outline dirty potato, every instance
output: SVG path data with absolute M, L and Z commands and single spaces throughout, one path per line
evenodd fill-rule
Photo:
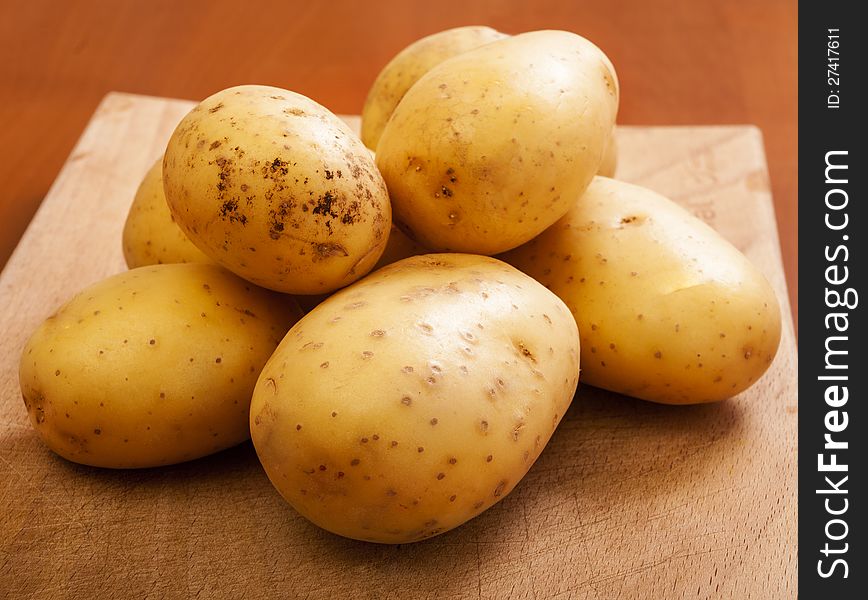
M 567 304 L 577 321 L 581 335 L 582 381 L 613 391 L 661 403 L 684 404 L 717 401 L 733 396 L 755 383 L 768 368 L 777 352 L 781 330 L 781 311 L 774 292 L 767 280 L 743 255 L 714 230 L 671 201 L 647 189 L 598 176 L 568 214 L 534 240 L 501 257 L 547 286 Z
M 172 215 L 190 239 L 212 259 L 248 280 L 270 289 L 297 294 L 322 294 L 351 283 L 371 270 L 385 247 L 391 221 L 391 211 L 387 190 L 368 150 L 341 120 L 312 100 L 289 91 L 272 87 L 248 85 L 226 89 L 204 100 L 181 121 L 168 144 L 163 164 L 164 189 Z
M 251 436 L 262 464 L 275 487 L 296 510 L 322 528 L 348 537 L 383 543 L 402 543 L 424 539 L 458 526 L 505 497 L 534 463 L 570 404 L 578 381 L 579 340 L 575 322 L 562 302 L 540 284 L 502 262 L 486 257 L 456 254 L 435 254 L 408 258 L 381 269 L 323 302 L 291 329 L 261 373 L 251 406 Z
M 37 328 L 22 352 L 19 374 L 21 390 L 33 426 L 48 447 L 66 459 L 88 465 L 116 468 L 151 467 L 194 459 L 240 443 L 248 438 L 249 401 L 260 370 L 289 327 L 301 316 L 294 299 L 252 285 L 214 264 L 168 264 L 138 268 L 109 278 L 82 291 Z
M 162 157 L 147 172 L 136 193 L 125 223 L 122 239 L 122 245 L 125 261 L 129 268 L 165 263 L 214 262 L 194 245 L 175 222 L 167 206 L 162 180 Z
M 507 37 L 507 35 L 485 26 L 466 26 L 449 29 L 427 36 L 412 43 L 396 55 L 380 72 L 368 93 L 362 112 L 361 138 L 367 147 L 375 149 L 386 123 L 397 105 L 413 84 L 433 67 L 451 57 L 493 41 Z
M 387 123 L 377 148 L 377 163 L 389 188 L 396 222 L 412 238 L 432 250 L 493 254 L 511 249 L 533 238 L 565 213 L 599 169 L 618 109 L 618 83 L 610 62 L 599 48 L 578 35 L 561 31 L 539 31 L 495 41 L 446 60 L 430 70 L 410 88 Z

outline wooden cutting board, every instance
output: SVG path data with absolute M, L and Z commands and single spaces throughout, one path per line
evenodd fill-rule
M 112 93 L 104 98 L 0 278 L 0 595 L 18 598 L 260 598 L 275 597 L 344 598 L 788 598 L 796 595 L 796 480 L 797 419 L 796 350 L 760 133 L 752 126 L 619 127 L 620 178 L 652 188 L 691 208 L 743 251 L 772 281 L 785 314 L 782 345 L 771 370 L 750 390 L 726 402 L 702 406 L 662 406 L 583 387 L 541 458 L 511 495 L 484 514 L 456 530 L 425 542 L 404 546 L 382 546 L 343 539 L 312 526 L 285 504 L 268 482 L 249 443 L 192 463 L 139 471 L 107 471 L 68 463 L 43 447 L 28 422 L 16 379 L 19 353 L 31 331 L 75 291 L 124 268 L 120 239 L 126 212 L 142 175 L 162 151 L 174 126 L 191 106 L 190 102 Z

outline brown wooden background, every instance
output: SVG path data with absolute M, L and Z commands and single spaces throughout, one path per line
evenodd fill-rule
M 266 2 L 149 0 L 57 2 L 53 0 L 0 0 L 0 265 L 4 264 L 100 99 L 110 90 L 195 99 L 237 83 L 264 83 L 288 88 L 309 96 L 336 112 L 357 113 L 376 72 L 403 46 L 428 33 L 463 24 L 486 24 L 509 33 L 546 28 L 569 29 L 601 45 L 616 65 L 622 85 L 621 124 L 756 124 L 763 130 L 791 303 L 797 317 L 797 10 L 795 0 L 579 0 L 547 1 L 505 0 L 480 2 L 472 0 L 270 1 Z

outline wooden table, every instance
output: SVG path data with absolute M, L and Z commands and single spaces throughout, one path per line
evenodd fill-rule
M 346 540 L 314 527 L 283 502 L 266 478 L 249 443 L 200 460 L 159 469 L 109 471 L 70 464 L 46 450 L 29 424 L 16 379 L 19 354 L 32 329 L 75 290 L 124 268 L 119 240 L 123 221 L 136 186 L 192 103 L 112 93 L 102 102 L 0 278 L 0 330 L 5 334 L 0 360 L 0 590 L 16 598 L 324 598 L 552 598 L 596 600 L 619 598 L 794 598 L 796 554 L 796 353 L 792 323 L 785 317 L 780 352 L 767 374 L 748 391 L 721 403 L 696 406 L 659 406 L 583 386 L 538 462 L 510 495 L 475 520 L 431 540 L 404 546 L 382 546 Z M 616 176 L 665 193 L 711 224 L 749 257 L 768 278 L 789 312 L 761 140 L 754 127 L 620 127 L 616 133 L 623 157 Z
M 620 122 L 627 124 L 756 124 L 763 132 L 791 304 L 797 316 L 797 157 L 796 46 L 797 12 L 795 0 L 746 0 L 697 2 L 693 0 L 593 0 L 469 2 L 465 0 L 359 2 L 354 0 L 257 2 L 252 6 L 233 0 L 174 1 L 170 0 L 57 2 L 53 0 L 0 1 L 0 115 L 3 158 L 0 165 L 0 266 L 4 264 L 100 100 L 110 90 L 195 99 L 237 83 L 264 83 L 286 87 L 310 96 L 339 113 L 357 113 L 376 72 L 402 47 L 425 34 L 461 24 L 487 24 L 507 32 L 546 28 L 572 29 L 603 46 L 617 67 L 623 89 Z

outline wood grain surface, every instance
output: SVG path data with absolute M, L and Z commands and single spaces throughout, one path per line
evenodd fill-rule
M 566 29 L 580 33 L 600 45 L 615 62 L 622 87 L 620 123 L 645 125 L 756 124 L 763 132 L 791 302 L 797 317 L 797 1 L 789 0 L 440 0 L 431 3 L 418 0 L 259 0 L 252 5 L 234 0 L 76 0 L 0 0 L 0 141 L 5 152 L 0 167 L 0 268 L 6 261 L 100 99 L 111 90 L 199 100 L 220 89 L 242 83 L 261 83 L 285 87 L 309 96 L 339 113 L 358 113 L 376 74 L 397 51 L 424 35 L 459 25 L 486 24 L 510 33 L 546 28 Z
M 510 496 L 468 524 L 428 541 L 406 546 L 382 546 L 347 540 L 319 530 L 294 512 L 271 487 L 249 443 L 188 464 L 137 471 L 108 471 L 71 464 L 47 451 L 30 427 L 18 387 L 17 366 L 21 347 L 38 323 L 81 287 L 124 268 L 120 240 L 122 225 L 136 186 L 191 103 L 113 93 L 106 97 L 76 146 L 0 278 L 0 326 L 4 339 L 0 361 L 0 594 L 12 598 L 541 598 L 609 599 L 616 598 L 791 598 L 796 594 L 796 356 L 792 322 L 785 317 L 781 350 L 769 372 L 749 391 L 719 404 L 681 407 L 656 405 L 581 386 L 573 405 L 538 462 Z M 618 130 L 621 158 L 618 177 L 656 189 L 690 208 L 738 246 L 769 278 L 789 313 L 760 134 L 752 127 L 623 127 Z

